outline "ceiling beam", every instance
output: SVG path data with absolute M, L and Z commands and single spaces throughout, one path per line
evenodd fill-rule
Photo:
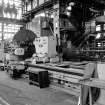
M 0 22 L 4 22 L 8 24 L 16 24 L 21 25 L 25 25 L 25 23 L 21 20 L 8 18 L 2 17 L 0 17 Z
M 23 14 L 23 18 L 26 17 L 27 17 L 31 14 L 35 14 L 39 12 L 39 11 L 43 11 L 43 9 L 50 8 L 53 6 L 53 2 L 52 1 L 48 1 L 43 4 L 37 7 L 36 8 L 26 12 L 27 13 Z

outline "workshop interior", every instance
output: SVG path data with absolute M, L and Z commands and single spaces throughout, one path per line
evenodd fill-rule
M 5 72 L 11 79 L 11 81 L 17 81 L 21 79 L 28 82 L 27 83 L 30 87 L 33 86 L 41 90 L 50 88 L 59 90 L 77 97 L 77 100 L 73 100 L 75 104 L 66 104 L 69 105 L 105 105 L 105 69 L 104 71 L 105 63 L 105 4 L 105 0 L 0 0 L 0 55 L 1 53 L 0 60 L 0 72 Z M 42 103 L 41 105 L 46 105 Z M 14 105 L 13 103 L 9 105 Z M 66 105 L 65 103 L 61 105 Z M 38 105 L 40 104 L 33 104 Z

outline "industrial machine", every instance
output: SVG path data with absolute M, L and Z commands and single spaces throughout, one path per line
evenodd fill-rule
M 48 36 L 52 36 L 53 35 L 51 31 L 49 26 L 50 26 L 51 21 L 52 23 L 52 19 L 44 16 L 36 16 L 38 17 L 34 17 L 31 22 L 28 22 L 26 28 L 27 29 L 28 29 L 34 32 L 37 36 L 38 37 Z M 52 28 L 52 27 L 51 26 L 51 28 Z
M 76 104 L 79 104 L 79 100 L 81 95 L 80 96 L 81 92 L 81 85 L 79 83 L 80 80 L 86 79 L 91 77 L 98 78 L 97 76 L 97 72 L 95 72 L 96 70 L 96 65 L 95 63 L 81 62 L 82 63 L 76 62 L 64 62 L 66 63 L 58 64 L 53 65 L 55 64 L 50 65 L 52 64 L 29 64 L 29 68 L 28 71 L 30 74 L 30 81 L 34 81 L 32 82 L 37 84 L 39 83 L 35 83 L 38 81 L 34 82 L 36 81 L 34 80 L 38 80 L 38 72 L 40 72 L 44 70 L 45 71 L 47 70 L 49 75 L 50 85 L 52 87 L 58 89 L 60 89 L 76 96 L 78 100 Z M 100 91 L 98 90 L 100 89 L 94 88 L 92 93 L 94 102 L 98 99 Z M 88 100 L 88 88 L 86 87 L 84 87 L 84 91 L 83 93 L 85 97 L 84 100 L 84 104 L 86 104 Z M 31 78 L 31 74 L 35 75 Z M 48 80 L 47 78 L 47 82 L 48 84 Z M 44 81 L 44 79 L 42 80 Z M 46 82 L 42 82 L 44 83 Z
M 34 67 L 30 67 L 28 68 L 29 78 L 29 84 L 33 84 L 41 88 L 44 88 L 49 87 L 49 78 L 48 71 L 46 70 L 38 69 L 32 68 Z
M 100 61 L 100 60 L 104 59 L 104 40 L 100 40 L 102 39 L 100 37 L 97 41 L 96 38 L 97 34 L 100 33 L 98 34 L 103 33 L 103 30 L 96 30 L 96 21 L 97 19 L 99 23 L 100 18 L 96 19 L 96 17 L 101 15 L 105 13 L 103 13 L 103 9 L 105 9 L 105 5 L 103 0 L 100 1 L 96 0 L 89 0 L 84 2 L 84 0 L 65 0 L 67 1 L 61 0 L 56 0 L 59 2 L 52 1 L 52 5 L 48 5 L 52 7 L 51 8 L 54 17 L 53 20 L 53 34 L 57 39 L 57 47 L 58 53 L 62 53 L 63 60 L 68 61 L 69 61 L 69 64 L 49 64 L 29 64 L 32 70 L 28 71 L 32 73 L 35 69 L 41 69 L 48 70 L 49 74 L 50 80 L 51 85 L 62 88 L 65 90 L 69 90 L 68 92 L 72 93 L 79 96 L 80 98 L 81 86 L 78 82 L 82 79 L 86 80 L 89 78 L 94 78 L 94 77 L 98 78 L 97 76 L 96 67 L 101 68 L 100 66 L 96 64 L 96 61 Z M 36 35 L 40 37 L 44 36 L 43 32 L 42 21 L 40 21 L 44 19 L 39 18 L 35 19 L 35 17 L 29 24 L 27 27 L 33 30 L 38 34 Z M 94 88 L 93 87 L 92 96 L 93 104 L 97 104 L 96 103 L 99 97 L 100 91 L 100 89 Z M 82 96 L 83 94 L 84 100 L 83 105 L 88 105 L 88 90 L 85 86 L 83 89 L 84 90 Z M 46 53 L 42 54 L 42 50 L 43 51 L 45 50 L 45 46 L 46 44 L 40 46 L 37 44 L 34 45 L 38 45 L 36 50 L 40 52 L 41 53 L 37 55 L 41 58 L 46 55 Z M 25 15 L 24 16 L 32 19 L 31 16 L 39 9 L 35 8 L 35 10 L 33 10 Z M 102 99 L 102 97 L 99 99 L 102 100 L 100 104 L 104 104 L 104 94 Z M 105 18 L 101 19 L 101 24 L 105 23 Z M 51 11 L 46 11 L 47 13 L 51 13 Z M 87 62 L 88 61 L 93 61 L 94 63 Z M 82 60 L 87 61 L 83 63 L 80 61 L 84 61 Z M 105 36 L 103 35 L 105 34 L 101 34 L 101 37 Z M 75 60 L 75 62 L 71 62 L 71 60 Z M 79 105 L 79 100 L 77 101 L 78 105 Z M 33 23 L 39 24 L 40 25 L 36 25 Z M 82 63 L 78 63 L 76 62 L 78 61 Z M 49 34 L 45 35 L 48 36 L 49 36 Z M 46 50 L 47 54 L 48 53 L 47 51 L 49 50 Z M 35 30 L 33 27 L 35 26 Z M 47 28 L 49 27 L 45 27 L 43 28 Z M 105 67 L 101 65 L 103 68 Z M 48 8 L 49 9 L 44 9 L 46 10 L 50 9 Z M 44 25 L 47 26 L 47 24 Z M 101 26 L 104 27 L 104 26 L 105 25 Z M 36 68 L 34 69 L 32 69 L 32 68 Z M 93 35 L 92 37 L 90 36 Z M 40 50 L 37 49 L 42 49 Z
M 4 70 L 4 65 L 3 61 L 0 61 L 0 69 L 1 71 Z
M 88 37 L 84 39 L 86 39 L 84 44 L 82 48 L 81 49 L 81 53 L 85 55 L 87 55 L 96 59 L 97 60 L 104 61 L 105 59 L 105 38 L 104 33 L 105 35 L 104 30 L 105 30 L 104 27 L 104 23 L 99 23 L 101 24 L 96 23 L 98 24 L 95 23 L 95 27 L 94 25 L 95 29 L 95 31 L 94 32 L 90 32 L 87 36 Z M 102 18 L 100 21 L 104 21 Z M 105 16 L 101 16 L 101 18 L 103 17 Z
M 9 69 L 8 67 L 7 72 L 10 76 L 11 77 L 14 79 L 20 78 L 22 75 L 23 74 L 27 73 L 26 72 L 26 68 L 27 69 L 24 63 L 23 65 L 21 62 L 17 61 L 9 61 L 9 65 L 8 63 Z
M 35 35 L 32 31 L 24 29 L 21 29 L 20 31 L 15 34 L 17 35 L 14 35 L 12 44 L 13 46 L 13 50 L 11 50 L 11 52 L 7 54 L 6 55 L 6 59 L 8 62 L 8 64 L 9 68 L 7 70 L 8 74 L 12 77 L 14 78 L 21 77 L 21 75 L 26 73 L 27 66 L 25 65 L 24 60 L 28 58 L 32 57 L 32 56 L 35 51 L 35 46 L 33 44 L 33 40 L 34 40 L 36 36 Z M 24 63 L 21 63 L 22 62 Z
M 14 35 L 13 40 L 13 44 L 15 49 L 14 54 L 15 52 L 15 56 L 16 54 L 19 59 L 24 59 L 22 60 L 32 57 L 33 53 L 35 53 L 35 46 L 33 45 L 33 41 L 34 41 L 36 37 L 35 33 L 30 30 L 22 29 L 21 29 Z
M 56 37 L 52 36 L 46 36 L 42 37 L 36 38 L 34 42 L 33 42 L 35 46 L 36 50 L 36 57 L 33 58 L 36 59 L 36 62 L 49 62 L 51 57 L 52 58 L 53 58 L 57 56 L 56 47 L 57 44 Z

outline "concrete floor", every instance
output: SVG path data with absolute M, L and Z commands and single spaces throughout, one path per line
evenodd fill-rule
M 5 71 L 0 71 L 0 105 L 77 105 L 77 97 L 74 96 L 63 91 L 57 90 L 59 89 L 54 89 L 50 87 L 48 88 L 41 89 L 38 87 L 33 85 L 29 85 L 28 82 L 21 79 L 19 80 L 15 80 L 11 79 Z

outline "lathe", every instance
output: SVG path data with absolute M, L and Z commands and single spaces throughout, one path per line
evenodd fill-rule
M 81 86 L 79 82 L 81 80 L 87 79 L 90 78 L 98 78 L 98 73 L 100 72 L 97 72 L 97 68 L 98 68 L 98 70 L 100 65 L 95 62 L 64 62 L 60 64 L 29 64 L 28 72 L 30 72 L 34 74 L 39 70 L 43 70 L 48 71 L 48 75 L 49 79 L 47 80 L 50 80 L 50 86 L 54 88 L 57 88 L 70 93 L 71 94 L 76 95 L 74 96 L 78 97 L 78 101 L 77 104 L 79 105 L 80 101 L 81 91 Z M 100 89 L 94 87 L 92 92 L 93 98 L 93 102 L 96 103 L 99 98 L 100 94 Z M 89 97 L 88 93 L 89 93 L 88 87 L 84 86 L 83 89 L 84 102 L 83 102 L 84 104 L 82 105 L 88 104 L 88 95 Z M 32 81 L 31 78 L 30 81 Z

